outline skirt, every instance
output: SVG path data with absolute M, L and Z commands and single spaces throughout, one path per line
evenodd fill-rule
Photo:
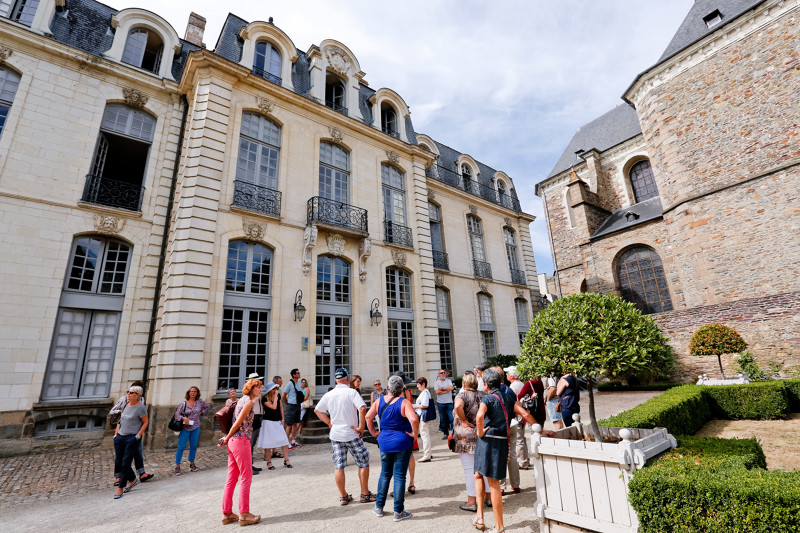
M 503 480 L 506 476 L 508 453 L 508 440 L 505 438 L 500 439 L 496 438 L 481 437 L 478 438 L 475 450 L 474 471 L 481 474 L 486 477 L 497 480 Z
M 289 442 L 281 422 L 277 421 L 263 420 L 256 446 L 264 449 L 279 448 L 283 446 L 288 446 Z

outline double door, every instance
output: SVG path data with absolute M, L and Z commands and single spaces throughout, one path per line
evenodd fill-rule
M 351 317 L 342 315 L 316 315 L 316 347 L 315 370 L 316 375 L 315 382 L 317 395 L 321 396 L 331 387 L 335 386 L 334 375 L 336 369 L 343 367 L 350 371 L 351 359 Z

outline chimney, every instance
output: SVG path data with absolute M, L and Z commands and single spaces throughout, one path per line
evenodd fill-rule
M 184 40 L 185 40 L 201 48 L 206 48 L 202 41 L 206 22 L 205 18 L 193 12 L 192 12 L 189 17 L 185 33 Z

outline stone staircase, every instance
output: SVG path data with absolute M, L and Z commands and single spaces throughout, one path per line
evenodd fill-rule
M 330 431 L 327 425 L 320 421 L 312 407 L 306 414 L 302 432 L 298 437 L 298 441 L 303 444 L 317 444 L 330 442 L 328 436 Z M 371 398 L 370 399 L 371 390 L 362 392 L 362 396 L 369 410 Z

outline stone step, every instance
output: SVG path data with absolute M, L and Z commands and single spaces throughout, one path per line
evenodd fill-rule
M 302 444 L 321 444 L 330 442 L 327 433 L 323 435 L 306 435 L 305 432 L 298 436 L 298 441 Z

